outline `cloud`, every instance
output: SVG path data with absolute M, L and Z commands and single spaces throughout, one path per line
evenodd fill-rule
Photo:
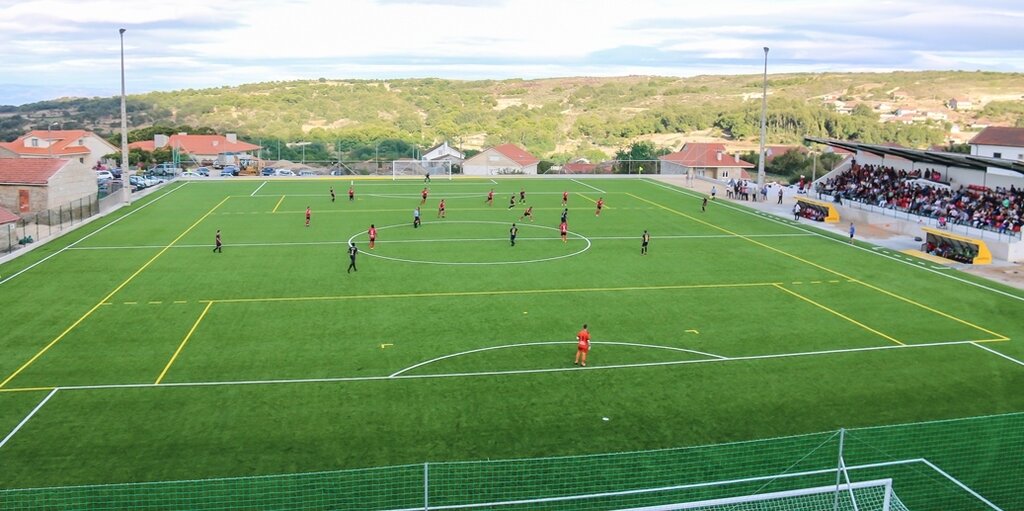
M 436 77 L 465 79 L 589 75 L 653 74 L 682 76 L 711 73 L 751 73 L 760 71 L 763 46 L 770 46 L 769 72 L 942 69 L 1024 71 L 1019 27 L 1024 26 L 1024 6 L 1019 1 L 989 0 L 967 4 L 952 0 L 895 0 L 868 5 L 856 0 L 838 0 L 824 4 L 816 0 L 724 0 L 687 4 L 672 0 L 634 0 L 630 2 L 552 0 L 238 0 L 213 4 L 207 0 L 177 0 L 173 6 L 112 0 L 0 0 L 0 57 L 7 86 L 0 86 L 0 104 L 23 102 L 33 88 L 43 100 L 55 91 L 113 95 L 119 93 L 119 28 L 126 28 L 125 48 L 128 88 L 131 92 L 226 85 L 282 79 Z

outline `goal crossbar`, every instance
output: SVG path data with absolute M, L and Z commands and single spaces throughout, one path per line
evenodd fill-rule
M 848 492 L 868 488 L 884 488 L 885 502 L 882 511 L 889 511 L 889 503 L 892 490 L 892 479 L 878 479 L 880 480 L 863 481 L 844 484 L 823 486 L 767 493 L 714 499 L 675 504 L 651 506 L 625 509 L 619 511 L 671 511 L 749 503 L 794 498 L 811 495 L 828 494 L 839 492 Z

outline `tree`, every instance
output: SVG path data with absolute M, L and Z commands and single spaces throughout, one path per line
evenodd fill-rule
M 652 142 L 644 141 L 632 143 L 628 148 L 619 150 L 615 154 L 615 159 L 619 161 L 614 170 L 618 173 L 629 173 L 635 171 L 646 162 L 653 168 L 654 162 L 651 160 L 657 160 L 659 156 L 665 155 L 671 152 L 669 149 L 656 147 Z

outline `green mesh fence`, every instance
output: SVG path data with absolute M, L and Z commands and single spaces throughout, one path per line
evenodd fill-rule
M 621 510 L 793 491 L 836 484 L 840 449 L 851 482 L 891 479 L 893 492 L 907 509 L 957 511 L 992 509 L 1024 510 L 1024 413 L 1013 414 L 830 432 L 724 444 L 640 452 L 519 460 L 439 463 L 313 473 L 200 480 L 28 489 L 0 489 L 0 509 L 178 510 L 183 509 L 208 510 L 237 509 L 270 510 L 313 509 L 406 510 L 420 509 L 571 510 Z

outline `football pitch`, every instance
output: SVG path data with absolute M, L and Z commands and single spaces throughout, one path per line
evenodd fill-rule
M 656 449 L 1024 410 L 1022 292 L 925 262 L 908 261 L 882 249 L 718 199 L 701 212 L 701 195 L 651 179 L 464 179 L 431 182 L 419 229 L 411 226 L 424 184 L 417 180 L 249 180 L 172 183 L 150 196 L 0 267 L 0 489 L 274 474 L 444 461 L 519 458 Z M 575 333 L 588 323 L 593 343 L 586 368 L 574 367 Z M 562 192 L 569 192 L 567 240 L 559 239 Z M 347 273 L 349 241 L 358 246 L 357 271 Z M 642 231 L 652 234 L 648 255 L 640 255 Z M 215 231 L 223 233 L 223 253 L 213 253 Z M 379 231 L 374 250 L 368 247 L 367 228 Z M 508 236 L 513 221 L 520 228 L 514 247 Z M 439 199 L 447 203 L 447 218 L 438 218 Z M 520 218 L 531 205 L 534 219 Z

